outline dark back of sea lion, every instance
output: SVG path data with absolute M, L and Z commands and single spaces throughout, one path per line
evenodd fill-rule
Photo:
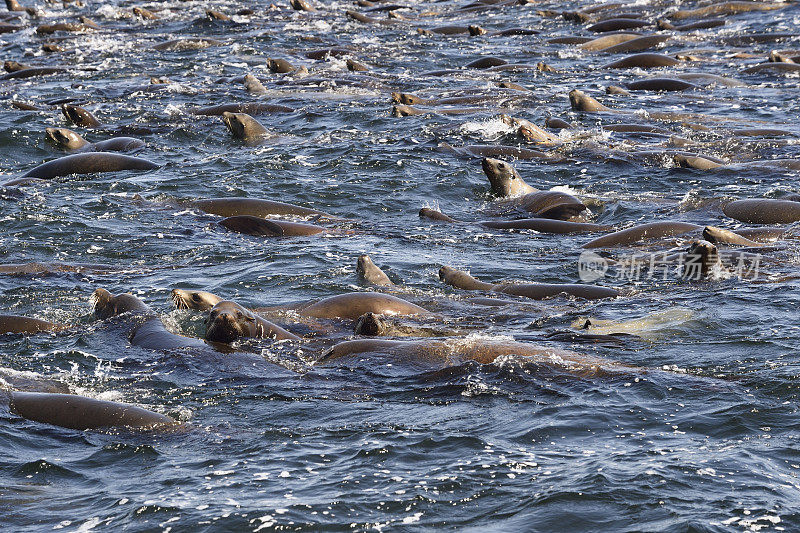
M 673 221 L 660 221 L 641 225 L 612 233 L 593 240 L 583 245 L 584 248 L 596 248 L 618 246 L 622 246 L 646 239 L 654 239 L 684 234 L 690 231 L 694 231 L 702 228 L 702 226 L 689 223 Z
M 34 318 L 15 315 L 0 315 L 0 334 L 12 333 L 25 334 L 33 334 L 46 331 L 57 331 L 63 327 L 47 321 Z
M 627 88 L 631 90 L 658 91 L 682 91 L 690 89 L 699 89 L 699 87 L 691 83 L 679 79 L 667 78 L 651 78 L 649 79 L 639 80 L 626 84 Z
M 232 231 L 253 236 L 280 237 L 284 236 L 284 231 L 281 226 L 272 221 L 258 217 L 247 215 L 239 215 L 226 218 L 219 222 L 220 225 Z
M 355 319 L 364 314 L 370 312 L 378 314 L 393 315 L 428 314 L 427 310 L 402 299 L 390 295 L 371 292 L 355 292 L 329 297 L 306 306 L 298 310 L 299 314 L 320 318 L 334 318 Z
M 328 213 L 287 203 L 269 200 L 253 198 L 213 198 L 191 201 L 190 205 L 208 213 L 224 217 L 231 217 L 239 215 L 249 215 L 263 218 L 272 215 L 280 215 L 317 216 L 332 217 Z
M 419 217 L 439 221 L 455 223 L 458 221 L 441 212 L 434 209 L 428 208 L 421 208 L 419 212 Z
M 603 33 L 613 31 L 632 29 L 651 25 L 651 23 L 640 19 L 620 18 L 616 18 L 612 19 L 608 19 L 588 27 L 587 30 L 597 33 Z
M 251 103 L 232 103 L 200 108 L 195 108 L 191 110 L 192 114 L 211 116 L 221 116 L 224 112 L 239 113 L 245 113 L 251 115 L 275 113 L 293 113 L 294 109 L 286 106 L 253 102 Z
M 105 152 L 86 152 L 65 156 L 48 162 L 31 169 L 20 177 L 25 178 L 34 178 L 47 179 L 74 174 L 84 174 L 110 172 L 125 170 L 151 170 L 159 168 L 159 165 L 147 160 L 121 154 Z
M 73 106 L 65 103 L 62 107 L 62 113 L 68 121 L 78 126 L 89 127 L 97 127 L 101 125 L 100 121 L 93 116 L 90 112 L 83 108 L 78 106 Z
M 497 229 L 524 229 L 533 230 L 541 233 L 558 234 L 566 234 L 605 231 L 611 229 L 611 226 L 588 223 L 582 223 L 546 218 L 530 218 L 528 219 L 493 221 L 483 221 L 479 223 L 486 227 Z
M 635 54 L 603 66 L 600 68 L 654 68 L 668 66 L 673 66 L 681 62 L 676 59 L 665 55 L 652 53 Z
M 669 35 L 647 35 L 601 49 L 600 52 L 609 54 L 618 53 L 635 52 L 651 48 L 669 39 Z
M 745 199 L 731 202 L 727 204 L 723 207 L 723 211 L 727 216 L 745 223 L 762 224 L 782 224 L 795 222 L 800 220 L 800 202 L 786 200 L 764 199 Z
M 566 220 L 578 215 L 587 208 L 582 202 L 573 196 L 564 192 L 550 191 L 540 191 L 527 194 L 519 200 L 520 206 L 538 217 Z
M 27 419 L 72 429 L 80 430 L 126 426 L 136 428 L 151 428 L 176 424 L 174 420 L 167 416 L 132 405 L 102 400 L 69 394 L 22 392 L 11 392 L 9 404 L 11 411 Z

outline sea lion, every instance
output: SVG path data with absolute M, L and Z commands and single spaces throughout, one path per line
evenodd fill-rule
M 223 122 L 234 137 L 241 140 L 249 146 L 254 146 L 262 143 L 271 135 L 264 126 L 251 116 L 245 113 L 238 113 L 222 112 L 222 119 Z
M 399 21 L 389 19 L 379 19 L 365 15 L 361 13 L 355 11 L 349 10 L 345 11 L 346 16 L 350 18 L 359 22 L 371 24 L 392 25 Z
M 691 89 L 699 89 L 699 87 L 691 83 L 679 79 L 667 78 L 651 78 L 632 82 L 626 84 L 626 87 L 630 90 L 657 91 L 683 91 Z
M 290 6 L 295 10 L 300 11 L 313 12 L 318 10 L 312 6 L 305 0 L 290 0 Z
M 713 244 L 705 240 L 697 240 L 692 242 L 687 250 L 685 259 L 683 265 L 682 277 L 697 280 L 705 278 L 723 269 L 717 247 Z
M 95 128 L 100 126 L 101 122 L 88 111 L 82 107 L 64 104 L 61 109 L 63 114 L 68 121 L 74 125 L 91 128 Z
M 660 221 L 658 222 L 648 223 L 611 233 L 595 239 L 583 245 L 583 248 L 595 248 L 621 246 L 632 244 L 645 239 L 655 239 L 685 234 L 691 231 L 695 231 L 702 228 L 702 226 L 685 222 L 671 221 Z
M 417 28 L 417 33 L 424 35 L 432 35 L 436 34 L 443 35 L 450 35 L 469 34 L 475 36 L 472 32 L 471 26 L 463 26 L 451 25 L 449 26 L 442 26 L 430 28 Z M 479 28 L 477 25 L 475 28 Z
M 394 296 L 372 292 L 353 292 L 334 296 L 299 307 L 297 311 L 300 315 L 318 318 L 338 318 L 354 320 L 360 316 L 369 312 L 386 315 L 399 315 L 430 314 L 426 309 Z
M 228 217 L 219 222 L 220 225 L 232 231 L 253 236 L 276 237 L 301 236 L 305 236 L 316 235 L 327 230 L 322 227 L 310 224 L 306 224 L 273 219 L 271 220 L 249 215 L 238 215 L 236 216 Z
M 126 152 L 136 150 L 145 146 L 144 141 L 130 137 L 116 137 L 95 143 L 91 143 L 87 141 L 78 133 L 66 128 L 46 128 L 46 138 L 61 149 L 71 151 L 87 151 L 98 152 L 111 151 Z
M 609 54 L 635 52 L 649 49 L 670 39 L 670 36 L 666 35 L 646 35 L 604 48 L 598 51 L 601 53 Z
M 569 98 L 572 109 L 576 111 L 591 112 L 611 111 L 611 109 L 603 105 L 593 98 L 587 95 L 578 89 L 575 89 L 569 92 Z
M 627 30 L 651 25 L 651 23 L 640 19 L 622 18 L 614 18 L 599 22 L 586 28 L 589 31 L 596 33 L 603 33 L 613 31 Z
M 565 193 L 556 191 L 540 191 L 524 182 L 514 167 L 508 163 L 497 159 L 485 158 L 481 161 L 483 169 L 491 185 L 492 191 L 502 197 L 513 198 L 515 204 L 539 217 L 566 220 L 578 215 L 588 208 L 574 196 Z
M 418 212 L 419 217 L 437 221 L 455 223 L 461 222 L 454 219 L 434 209 L 424 207 Z
M 217 46 L 225 44 L 221 41 L 209 38 L 181 38 L 171 40 L 157 44 L 151 47 L 153 50 L 164 51 L 178 51 L 197 50 L 207 48 L 213 46 Z
M 3 69 L 10 73 L 31 68 L 33 68 L 27 64 L 23 64 L 16 61 L 6 60 L 3 64 Z
M 224 104 L 200 108 L 195 108 L 189 109 L 190 113 L 198 115 L 215 116 L 221 116 L 224 112 L 239 113 L 245 113 L 251 115 L 278 113 L 293 113 L 295 110 L 289 107 L 280 105 L 252 102 L 250 103 L 234 103 Z
M 704 240 L 714 244 L 721 243 L 738 245 L 750 247 L 756 247 L 763 246 L 763 244 L 754 241 L 732 231 L 712 226 L 706 226 L 703 230 L 703 238 Z
M 145 159 L 109 152 L 87 152 L 66 156 L 44 163 L 28 171 L 18 179 L 8 182 L 4 185 L 11 185 L 29 178 L 47 179 L 74 174 L 86 174 L 110 172 L 125 170 L 151 170 L 161 168 L 156 164 Z
M 247 215 L 259 217 L 280 216 L 289 216 L 337 218 L 325 212 L 283 202 L 254 198 L 213 198 L 189 201 L 188 205 L 208 213 L 224 217 L 230 217 L 242 215 Z
M 361 63 L 355 61 L 351 59 L 346 59 L 346 66 L 350 72 L 366 72 L 370 69 L 365 65 Z
M 767 62 L 765 63 L 761 63 L 744 69 L 740 72 L 748 74 L 765 71 L 771 71 L 775 73 L 798 72 L 800 71 L 800 64 L 781 62 Z
M 608 124 L 602 126 L 603 130 L 625 133 L 651 133 L 663 135 L 674 135 L 674 132 L 666 129 L 655 126 L 640 124 L 635 124 L 623 123 L 621 124 Z
M 229 21 L 232 19 L 228 15 L 222 12 L 216 10 L 210 9 L 206 9 L 205 12 L 206 17 L 210 20 L 225 21 Z
M 388 356 L 393 363 L 427 364 L 437 368 L 444 368 L 463 364 L 468 361 L 474 361 L 481 364 L 491 364 L 502 356 L 519 358 L 523 361 L 551 366 L 572 372 L 584 377 L 593 376 L 610 369 L 631 370 L 622 365 L 579 353 L 521 342 L 464 338 L 455 338 L 446 340 L 420 340 L 408 341 L 381 339 L 364 339 L 341 342 L 326 352 L 315 364 L 319 365 L 342 364 L 361 361 L 368 363 L 374 360 L 376 355 Z
M 464 157 L 476 157 L 480 158 L 489 157 L 511 157 L 518 160 L 527 160 L 534 159 L 553 162 L 561 162 L 565 160 L 562 157 L 538 150 L 513 146 L 495 145 L 469 145 L 458 147 L 454 147 L 446 143 L 440 143 L 439 148 Z
M 747 223 L 760 224 L 783 224 L 792 223 L 800 220 L 800 202 L 788 200 L 764 199 L 745 199 L 733 201 L 723 206 L 722 210 L 724 214 L 736 220 Z
M 36 33 L 42 35 L 50 34 L 61 31 L 68 32 L 82 32 L 97 29 L 88 24 L 69 22 L 59 23 L 45 25 L 41 25 L 36 28 Z
M 206 311 L 211 309 L 218 303 L 224 299 L 207 291 L 192 291 L 180 289 L 173 289 L 171 292 L 171 298 L 177 309 L 195 310 Z
M 439 271 L 439 276 L 442 281 L 454 287 L 466 290 L 478 290 L 496 292 L 512 295 L 521 296 L 533 299 L 544 299 L 564 293 L 581 298 L 590 299 L 599 299 L 619 296 L 619 290 L 594 285 L 574 284 L 554 284 L 534 283 L 514 284 L 506 283 L 496 284 L 481 282 L 467 273 L 444 265 Z
M 178 335 L 168 332 L 159 317 L 143 302 L 135 296 L 129 293 L 114 295 L 102 288 L 97 288 L 90 299 L 93 305 L 96 318 L 103 320 L 122 315 L 126 317 L 126 337 L 132 345 L 154 350 L 172 350 L 190 348 L 205 348 L 206 344 L 201 340 Z
M 138 6 L 132 8 L 133 14 L 143 19 L 153 20 L 157 20 L 158 16 L 153 13 L 145 8 Z
M 745 87 L 747 84 L 738 80 L 712 74 L 702 73 L 677 73 L 672 76 L 683 80 L 687 80 L 696 84 L 709 85 L 718 85 L 728 87 Z
M 505 65 L 509 62 L 500 58 L 494 57 L 484 57 L 479 59 L 478 59 L 471 62 L 466 65 L 467 68 L 484 69 L 497 66 Z
M 604 231 L 611 230 L 612 226 L 587 223 L 575 222 L 545 218 L 527 218 L 525 219 L 503 220 L 499 221 L 493 220 L 478 221 L 476 224 L 493 229 L 508 229 L 531 230 L 548 234 L 569 234 Z M 455 223 L 463 223 L 431 208 L 422 208 L 419 212 L 419 216 L 437 221 Z
M 36 16 L 37 12 L 35 8 L 27 7 L 22 6 L 17 0 L 6 0 L 6 4 L 8 11 L 12 12 L 16 11 L 17 12 L 23 11 L 32 16 Z
M 602 36 L 580 44 L 577 47 L 586 51 L 597 51 L 638 38 L 641 35 L 630 33 L 619 33 L 611 35 Z
M 516 118 L 505 114 L 500 115 L 500 120 L 512 127 L 517 128 L 517 134 L 525 138 L 526 141 L 539 144 L 561 144 L 561 139 L 557 136 L 553 135 L 525 119 Z
M 364 254 L 358 257 L 356 268 L 356 271 L 360 279 L 361 279 L 368 283 L 379 286 L 394 286 L 394 284 L 384 272 L 376 265 L 374 263 L 368 255 Z
M 625 89 L 619 86 L 614 85 L 610 85 L 605 88 L 605 92 L 609 95 L 615 95 L 630 96 L 631 93 Z
M 691 31 L 699 29 L 708 29 L 722 26 L 726 24 L 725 19 L 716 19 L 702 20 L 697 22 L 680 25 L 674 25 L 663 19 L 659 19 L 657 22 L 657 27 L 661 30 L 681 31 L 679 32 Z
M 54 67 L 31 67 L 12 71 L 0 76 L 0 80 L 21 79 L 25 79 L 38 76 L 42 76 L 65 72 L 66 72 L 66 68 Z
M 782 3 L 773 3 L 753 1 L 730 1 L 715 3 L 707 6 L 691 10 L 680 10 L 671 14 L 669 18 L 678 20 L 688 18 L 709 16 L 709 15 L 732 14 L 753 11 L 761 11 L 781 9 L 790 4 Z
M 234 302 L 223 300 L 215 304 L 211 309 L 207 318 L 205 338 L 208 341 L 228 344 L 240 338 L 273 338 L 277 340 L 298 340 L 299 337 L 256 315 L 251 311 Z
M 0 334 L 14 333 L 17 334 L 34 334 L 42 332 L 55 332 L 65 328 L 64 326 L 44 320 L 28 317 L 13 315 L 0 315 Z
M 267 93 L 267 91 L 263 84 L 253 75 L 248 73 L 244 77 L 243 82 L 245 86 L 246 91 L 251 94 L 261 95 Z
M 441 105 L 462 104 L 466 104 L 486 101 L 488 99 L 493 98 L 493 96 L 483 96 L 481 95 L 432 99 L 424 98 L 413 94 L 407 93 L 392 92 L 390 96 L 393 102 L 398 104 L 432 106 Z
M 284 59 L 276 58 L 268 58 L 266 61 L 266 65 L 271 72 L 276 73 L 289 73 L 293 72 L 298 69 L 288 61 Z
M 26 275 L 39 276 L 51 274 L 58 274 L 68 272 L 73 272 L 82 274 L 97 273 L 107 273 L 115 271 L 115 268 L 100 264 L 82 263 L 67 264 L 58 262 L 48 263 L 32 262 L 30 263 L 12 263 L 0 264 L 0 275 Z
M 527 219 L 522 219 L 498 221 L 481 221 L 477 223 L 487 228 L 500 229 L 509 229 L 532 230 L 540 233 L 553 234 L 569 234 L 608 231 L 612 226 L 589 223 L 572 222 L 570 221 L 545 218 L 529 218 Z
M 671 57 L 662 54 L 650 53 L 635 54 L 602 66 L 599 68 L 610 69 L 635 68 L 655 68 L 667 66 L 673 66 L 681 62 Z
M 81 430 L 115 427 L 128 427 L 142 429 L 149 429 L 177 425 L 176 421 L 167 416 L 132 405 L 68 394 L 12 391 L 8 393 L 8 404 L 12 412 L 26 419 L 72 429 Z

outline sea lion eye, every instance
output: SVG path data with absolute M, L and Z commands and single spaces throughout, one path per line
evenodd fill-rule
M 237 317 L 238 319 L 242 319 L 244 315 L 243 315 L 241 311 L 237 311 Z
M 192 296 L 192 300 L 196 302 L 198 302 L 200 301 L 200 297 L 198 293 L 193 293 Z
M 498 163 L 498 167 L 499 169 L 503 169 L 504 168 L 504 164 L 502 163 Z

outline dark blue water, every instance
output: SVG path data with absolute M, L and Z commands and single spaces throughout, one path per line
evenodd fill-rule
M 558 147 L 527 146 L 564 155 L 564 162 L 514 161 L 525 181 L 539 188 L 565 187 L 590 204 L 592 222 L 621 226 L 667 218 L 737 228 L 718 208 L 724 200 L 797 193 L 798 171 L 746 165 L 749 161 L 798 157 L 798 74 L 741 73 L 774 50 L 796 57 L 800 38 L 732 45 L 725 39 L 753 33 L 798 31 L 798 7 L 726 16 L 725 27 L 676 34 L 655 52 L 699 58 L 657 71 L 660 76 L 697 72 L 736 78 L 743 86 L 712 85 L 699 91 L 606 96 L 602 88 L 649 76 L 647 71 L 598 69 L 617 58 L 545 41 L 557 36 L 590 35 L 585 26 L 539 12 L 573 10 L 590 4 L 548 2 L 459 12 L 460 2 L 409 2 L 408 21 L 392 25 L 364 24 L 345 18 L 348 2 L 332 2 L 316 13 L 291 12 L 283 3 L 146 3 L 161 18 L 144 22 L 132 16 L 128 1 L 63 7 L 29 2 L 43 13 L 37 20 L 21 14 L 24 30 L 0 35 L 5 58 L 30 64 L 66 66 L 68 73 L 0 83 L 0 171 L 7 180 L 61 154 L 44 139 L 44 128 L 68 126 L 52 100 L 71 96 L 109 127 L 142 126 L 147 147 L 136 154 L 164 166 L 157 170 L 65 177 L 26 188 L 24 197 L 0 199 L 0 254 L 3 263 L 49 262 L 102 264 L 110 268 L 98 273 L 0 277 L 0 310 L 76 326 L 59 334 L 0 337 L 1 374 L 43 383 L 50 379 L 84 396 L 134 403 L 188 423 L 176 432 L 75 431 L 24 420 L 4 408 L 0 412 L 0 524 L 9 531 L 203 531 L 472 529 L 566 531 L 792 531 L 800 528 L 797 308 L 800 304 L 797 241 L 790 237 L 765 256 L 758 279 L 621 279 L 614 268 L 597 283 L 622 289 L 624 297 L 593 302 L 562 297 L 539 301 L 508 297 L 514 302 L 498 308 L 472 305 L 469 294 L 438 281 L 441 265 L 464 269 L 483 281 L 577 282 L 580 245 L 594 237 L 490 230 L 479 226 L 437 224 L 418 218 L 419 208 L 434 205 L 458 220 L 488 219 L 497 208 L 477 158 L 462 158 L 437 147 L 485 144 L 521 146 L 499 113 L 527 119 L 540 126 L 552 115 L 575 124 Z M 356 257 L 367 252 L 399 286 L 388 291 L 438 313 L 416 325 L 476 339 L 515 339 L 606 358 L 633 368 L 590 378 L 560 367 L 510 358 L 433 370 L 390 364 L 382 357 L 352 365 L 314 367 L 313 361 L 352 330 L 348 321 L 325 323 L 326 331 L 300 343 L 247 342 L 242 352 L 162 353 L 131 346 L 116 323 L 96 321 L 88 299 L 95 288 L 134 293 L 159 312 L 171 331 L 197 336 L 202 328 L 199 314 L 173 310 L 168 294 L 175 287 L 207 290 L 253 307 L 288 304 L 366 289 L 355 275 Z M 321 236 L 268 239 L 227 232 L 215 217 L 169 205 L 169 201 L 226 196 L 261 197 L 308 206 L 348 219 Z M 190 116 L 188 108 L 236 101 L 266 101 L 296 108 L 296 112 L 258 117 L 276 139 L 250 148 L 230 136 L 218 117 Z M 667 138 L 601 132 L 601 123 L 655 123 L 694 143 L 691 148 L 731 164 L 715 172 L 678 168 L 668 157 L 625 156 L 637 151 L 665 151 Z M 399 90 L 433 98 L 467 94 L 494 95 L 471 114 L 390 117 L 390 92 Z M 104 28 L 82 34 L 60 34 L 63 52 L 44 54 L 36 25 L 73 20 L 85 13 Z M 453 24 L 536 29 L 539 36 L 421 36 L 415 30 Z M 557 335 L 588 317 L 634 335 L 592 344 Z M 628 114 L 583 114 L 570 111 L 567 93 L 575 87 Z M 483 55 L 532 66 L 541 60 L 557 70 L 499 72 L 462 68 Z M 154 51 L 155 43 L 187 37 L 215 38 L 224 44 L 198 50 Z M 678 8 L 673 2 L 637 2 L 628 8 L 651 22 Z M 271 74 L 264 64 L 272 56 L 308 67 L 308 77 Z M 250 72 L 263 81 L 268 95 L 253 97 L 237 82 L 214 83 Z M 349 56 L 310 61 L 304 53 L 329 46 L 351 48 Z M 290 312 L 277 312 L 276 320 L 302 334 L 317 329 Z M 778 128 L 790 135 L 746 138 L 731 132 L 744 128 Z M 223 9 L 233 22 L 205 20 L 207 7 Z M 645 247 L 651 252 L 686 246 L 686 238 Z M 532 89 L 527 94 L 496 88 L 501 79 Z M 15 111 L 11 99 L 41 105 L 44 111 Z M 347 72 L 346 57 L 368 64 L 370 72 Z M 684 114 L 683 120 L 652 122 L 652 112 Z M 112 134 L 73 127 L 92 142 Z M 422 72 L 458 68 L 455 74 L 431 77 Z M 152 88 L 149 77 L 167 77 L 171 83 Z M 254 15 L 233 15 L 248 6 Z

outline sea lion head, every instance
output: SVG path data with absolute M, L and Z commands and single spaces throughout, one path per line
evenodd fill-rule
M 706 240 L 696 240 L 691 243 L 686 253 L 686 259 L 683 268 L 683 276 L 690 279 L 700 279 L 706 277 L 713 272 L 715 267 L 721 267 L 721 262 L 716 245 Z
M 225 111 L 222 115 L 222 120 L 233 136 L 241 139 L 246 136 L 246 124 L 242 113 L 234 113 Z
M 294 71 L 297 69 L 291 63 L 286 60 L 282 59 L 268 58 L 266 64 L 269 70 L 275 73 L 289 73 Z
M 406 105 L 416 105 L 425 104 L 426 100 L 415 95 L 407 93 L 393 93 L 393 97 L 397 97 L 398 103 Z
M 67 120 L 76 125 L 86 127 L 96 127 L 100 125 L 100 123 L 90 112 L 83 108 L 78 106 L 73 106 L 65 103 L 62 107 L 62 112 Z
M 371 312 L 369 312 L 360 316 L 357 320 L 354 329 L 354 334 L 368 336 L 382 336 L 388 327 L 382 315 Z
M 204 311 L 210 310 L 218 303 L 224 299 L 211 293 L 203 291 L 193 291 L 178 289 L 173 289 L 171 293 L 171 297 L 177 309 L 188 309 Z
M 417 115 L 422 114 L 422 111 L 405 104 L 398 104 L 392 107 L 391 116 L 399 118 L 413 115 Z
M 493 192 L 502 197 L 517 196 L 528 193 L 533 191 L 534 189 L 524 182 L 516 170 L 511 164 L 497 159 L 487 158 L 483 158 L 482 163 L 482 167 L 490 183 Z
M 241 337 L 264 337 L 264 329 L 254 314 L 235 302 L 223 300 L 217 303 L 210 311 L 206 323 L 207 327 L 205 337 L 207 341 L 226 343 L 230 343 Z
M 476 25 L 469 25 L 468 28 L 469 34 L 472 36 L 479 36 L 484 35 L 488 32 L 486 30 L 480 26 Z
M 130 311 L 149 312 L 149 308 L 140 300 L 135 296 L 129 293 L 120 294 L 115 296 L 105 289 L 99 288 L 94 291 L 90 299 L 96 317 L 102 320 Z
M 268 136 L 267 130 L 253 117 L 245 113 L 241 113 L 223 112 L 221 119 L 233 136 L 246 142 L 254 144 L 264 139 Z
M 578 89 L 574 89 L 569 93 L 569 97 L 572 109 L 576 111 L 594 112 L 601 111 L 608 111 L 609 108 L 601 104 L 595 99 L 587 95 Z
M 55 128 L 49 127 L 45 130 L 47 139 L 53 143 L 58 147 L 62 149 L 75 150 L 89 144 L 86 140 L 81 137 L 78 133 L 66 128 Z

